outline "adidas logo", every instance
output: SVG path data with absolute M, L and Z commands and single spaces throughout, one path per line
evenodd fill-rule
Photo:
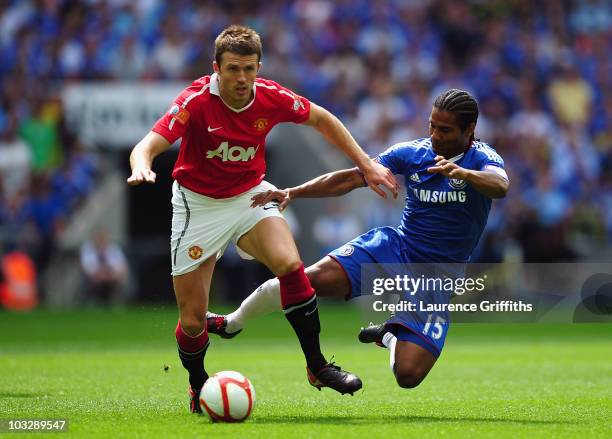
M 409 178 L 413 181 L 417 183 L 419 183 L 421 182 L 420 178 L 417 173 L 413 173 Z

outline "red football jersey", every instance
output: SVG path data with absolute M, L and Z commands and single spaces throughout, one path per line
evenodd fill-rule
M 309 119 L 311 102 L 273 81 L 257 78 L 253 87 L 254 97 L 251 102 L 239 110 L 229 107 L 220 97 L 217 74 L 197 79 L 178 96 L 168 112 L 157 121 L 152 130 L 172 142 L 182 137 L 179 154 L 172 175 L 181 185 L 195 192 L 214 198 L 226 198 L 238 195 L 262 182 L 266 171 L 265 156 L 265 140 L 268 133 L 276 124 L 283 122 L 303 123 Z

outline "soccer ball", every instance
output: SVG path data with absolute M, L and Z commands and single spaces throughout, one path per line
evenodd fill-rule
M 255 391 L 253 386 L 249 380 L 238 372 L 232 371 L 221 371 L 209 378 L 205 383 L 200 392 L 200 401 L 201 405 L 206 411 L 213 422 L 217 421 L 230 422 L 240 422 L 248 418 L 253 408 L 255 401 Z

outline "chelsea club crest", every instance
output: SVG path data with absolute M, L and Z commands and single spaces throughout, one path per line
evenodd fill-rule
M 449 179 L 449 183 L 450 187 L 457 190 L 462 189 L 463 189 L 467 186 L 467 182 L 465 180 L 459 179 L 451 179 L 453 178 Z
M 349 244 L 345 244 L 344 246 L 340 248 L 339 253 L 340 255 L 344 256 L 348 256 L 352 255 L 354 251 L 354 247 L 353 246 Z

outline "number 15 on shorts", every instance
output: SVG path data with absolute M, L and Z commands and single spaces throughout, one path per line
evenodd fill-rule
M 446 320 L 442 317 L 438 315 L 434 318 L 434 314 L 428 314 L 427 320 L 422 331 L 423 334 L 428 336 L 435 340 L 437 340 L 441 338 L 446 328 L 447 324 Z

